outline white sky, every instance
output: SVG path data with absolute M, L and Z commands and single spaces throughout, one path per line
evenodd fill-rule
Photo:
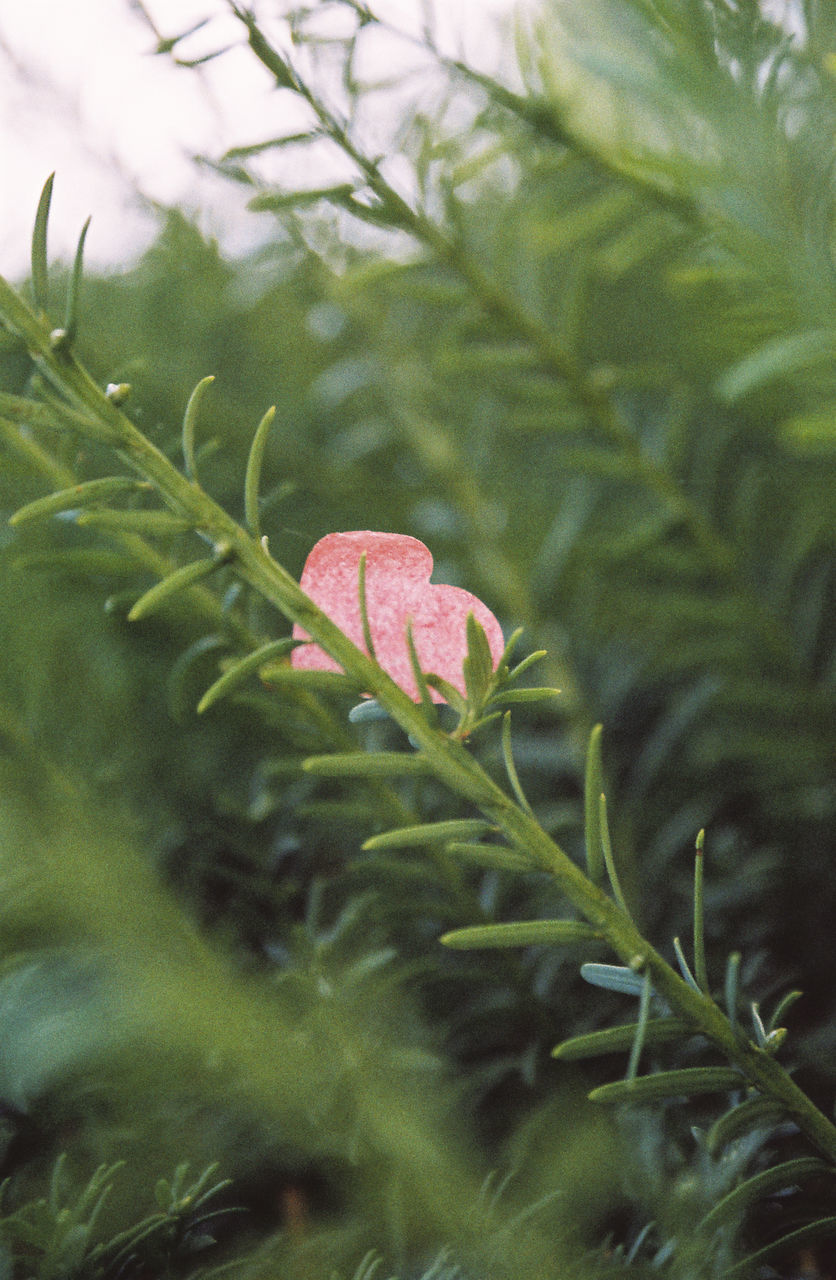
M 148 243 L 154 228 L 135 191 L 164 204 L 182 203 L 199 212 L 206 230 L 234 248 L 244 243 L 238 202 L 226 184 L 195 168 L 190 157 L 199 152 L 218 157 L 226 148 L 284 133 L 288 124 L 276 113 L 288 97 L 272 92 L 271 82 L 249 53 L 239 48 L 207 64 L 197 73 L 175 67 L 168 57 L 152 57 L 153 35 L 125 0 L 0 0 L 0 273 L 17 278 L 27 271 L 31 229 L 40 190 L 50 171 L 57 170 L 50 226 L 50 256 L 71 257 L 84 218 L 92 213 L 93 221 L 86 245 L 86 261 L 100 266 L 126 262 Z M 175 36 L 208 15 L 212 23 L 177 48 L 182 57 L 195 57 L 233 42 L 240 46 L 243 32 L 224 0 L 145 0 L 145 7 L 164 36 Z M 515 0 L 435 0 L 439 19 L 452 52 L 460 41 L 476 64 L 490 70 L 499 58 L 498 17 L 509 14 Z M 415 29 L 421 15 L 421 0 L 372 0 L 373 11 L 396 26 Z M 278 0 L 260 0 L 256 12 L 275 12 L 287 7 Z

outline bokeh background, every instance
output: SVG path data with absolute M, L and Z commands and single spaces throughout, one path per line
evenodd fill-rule
M 78 351 L 100 383 L 129 383 L 132 419 L 174 458 L 191 389 L 213 373 L 199 421 L 199 471 L 210 494 L 240 516 L 248 445 L 266 407 L 278 406 L 265 464 L 262 522 L 274 554 L 297 575 L 313 542 L 333 529 L 391 529 L 423 538 L 436 556 L 436 579 L 470 588 L 543 659 L 536 680 L 564 690 L 552 710 L 515 711 L 515 760 L 540 821 L 583 860 L 583 769 L 589 730 L 601 722 L 612 833 L 626 892 L 644 931 L 664 951 L 689 934 L 694 838 L 705 827 L 709 976 L 721 988 L 729 954 L 740 953 L 744 998 L 768 1005 L 798 986 L 786 1054 L 799 1080 L 829 1113 L 834 1089 L 832 820 L 834 800 L 834 379 L 833 151 L 836 21 L 825 6 L 566 0 L 509 11 L 503 5 L 371 5 L 255 6 L 259 27 L 345 129 L 349 156 L 298 90 L 277 87 L 228 5 L 91 3 L 72 10 L 34 3 L 0 15 L 4 83 L 2 267 L 25 288 L 34 209 L 46 173 L 56 167 L 50 309 L 59 324 L 76 235 L 92 211 Z M 603 1275 L 618 1270 L 718 1276 L 734 1254 L 687 1245 L 689 1228 L 747 1161 L 768 1160 L 793 1137 L 768 1130 L 724 1162 L 708 1158 L 692 1131 L 717 1113 L 674 1106 L 617 1118 L 585 1102 L 588 1088 L 623 1071 L 621 1062 L 555 1063 L 549 1053 L 560 1039 L 629 1017 L 629 1002 L 580 981 L 581 951 L 445 952 L 437 937 L 464 924 L 565 914 L 549 878 L 453 864 L 435 849 L 363 854 L 362 841 L 387 825 L 464 815 L 435 784 L 346 788 L 301 774 L 301 758 L 356 739 L 346 699 L 310 700 L 257 683 L 199 718 L 194 707 L 224 658 L 288 627 L 228 575 L 190 603 L 132 625 L 126 612 L 161 570 L 195 554 L 188 537 L 134 544 L 78 522 L 73 515 L 0 529 L 0 782 L 0 1161 L 11 1213 L 40 1194 L 65 1151 L 57 1199 L 74 1196 L 100 1164 L 124 1161 L 97 1229 L 105 1242 L 152 1210 L 154 1184 L 184 1162 L 232 1179 L 209 1230 L 178 1209 L 177 1231 L 85 1263 L 43 1253 L 44 1224 L 0 1242 L 0 1277 L 94 1275 Z M 0 499 L 5 514 L 53 489 L 114 470 L 112 458 L 68 432 L 10 425 L 1 436 Z M 2 390 L 36 392 L 26 351 L 3 337 Z M 369 747 L 400 742 L 393 725 L 360 729 Z M 775 1224 L 754 1218 L 739 1237 L 752 1248 Z M 473 749 L 498 770 L 499 746 L 489 735 Z

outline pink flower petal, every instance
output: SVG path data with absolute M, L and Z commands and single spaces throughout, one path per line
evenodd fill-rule
M 303 591 L 365 652 L 359 593 L 359 568 L 362 552 L 366 553 L 365 585 L 367 612 L 375 654 L 381 666 L 415 702 L 420 699 L 409 656 L 406 624 L 411 617 L 416 649 L 422 670 L 442 677 L 464 694 L 463 661 L 467 651 L 466 620 L 470 611 L 485 630 L 495 666 L 504 651 L 503 633 L 494 615 L 475 595 L 454 586 L 430 584 L 433 556 L 421 541 L 406 535 L 365 531 L 331 533 L 319 541 L 309 553 L 300 581 Z M 340 671 L 339 665 L 315 643 L 293 649 L 290 661 L 295 668 Z M 309 638 L 298 624 L 293 629 L 294 638 Z M 445 700 L 432 690 L 433 701 Z

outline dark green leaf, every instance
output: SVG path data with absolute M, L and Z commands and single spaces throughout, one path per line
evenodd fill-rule
M 289 211 L 295 208 L 306 207 L 324 200 L 343 203 L 354 194 L 355 188 L 354 183 L 343 183 L 330 186 L 283 193 L 274 192 L 261 194 L 249 200 L 248 207 L 254 211 L 267 211 L 279 213 Z
M 42 190 L 37 209 L 33 231 L 31 250 L 31 264 L 33 292 L 36 307 L 41 311 L 45 311 L 48 303 L 48 264 L 47 241 L 49 214 L 55 176 L 53 172 L 48 178 Z
M 529 872 L 536 868 L 530 859 L 504 845 L 487 843 L 451 841 L 445 845 L 445 852 L 450 855 L 487 868 L 517 872 Z
M 77 521 L 78 525 L 92 525 L 103 529 L 131 533 L 140 533 L 152 536 L 165 536 L 181 534 L 192 530 L 194 526 L 191 521 L 174 515 L 168 511 L 148 510 L 121 510 L 103 509 L 82 512 Z
M 50 516 L 58 513 L 85 507 L 100 501 L 105 501 L 119 493 L 149 488 L 147 483 L 125 476 L 116 476 L 87 481 L 45 496 L 18 509 L 9 519 L 10 524 L 18 526 L 29 521 Z
M 195 454 L 195 432 L 200 405 L 205 393 L 215 380 L 214 375 L 208 375 L 199 381 L 190 395 L 184 415 L 182 427 L 182 447 L 186 474 L 191 480 L 196 480 Z
M 411 775 L 427 775 L 432 771 L 425 758 L 416 754 L 393 752 L 355 752 L 308 757 L 302 764 L 305 772 L 325 777 L 397 777 Z
M 164 578 L 140 597 L 134 604 L 128 614 L 128 621 L 137 621 L 155 612 L 166 604 L 171 597 L 213 573 L 219 567 L 220 557 L 214 557 L 200 560 L 183 566 Z
M 438 715 L 435 704 L 432 699 L 426 677 L 421 667 L 414 638 L 412 618 L 407 620 L 407 643 L 413 674 L 420 697 L 423 710 L 428 723 L 434 727 L 438 725 Z
M 552 1056 L 564 1060 L 580 1060 L 604 1054 L 629 1051 L 634 1041 L 638 1023 L 630 1023 L 572 1038 L 561 1043 L 552 1050 Z M 645 1027 L 644 1044 L 652 1046 L 685 1039 L 693 1033 L 689 1024 L 680 1019 L 666 1017 L 648 1020 Z
M 764 1197 L 788 1189 L 809 1178 L 826 1172 L 832 1175 L 835 1171 L 818 1157 L 800 1157 L 777 1165 L 747 1179 L 722 1198 L 701 1221 L 700 1229 L 708 1234 L 716 1230 L 722 1223 L 730 1218 L 739 1218 L 749 1205 Z
M 263 416 L 255 432 L 248 457 L 245 479 L 245 515 L 247 526 L 254 537 L 260 538 L 260 525 L 259 498 L 261 474 L 266 443 L 276 412 L 275 406 L 271 406 Z
M 561 696 L 561 690 L 548 687 L 531 687 L 517 690 L 501 690 L 489 700 L 488 706 L 495 703 L 512 704 L 539 703 Z
M 480 819 L 462 819 L 422 824 L 381 833 L 370 838 L 363 844 L 363 849 L 368 850 L 397 847 L 417 847 L 457 840 L 474 839 L 495 830 L 490 823 Z
M 591 926 L 578 921 L 543 920 L 468 927 L 446 933 L 439 939 L 443 944 L 454 949 L 464 950 L 539 945 L 570 945 L 578 943 L 600 940 L 600 935 Z
M 717 388 L 720 395 L 731 402 L 738 399 L 768 382 L 780 377 L 788 377 L 799 370 L 832 361 L 836 350 L 836 330 L 818 329 L 770 340 L 730 369 L 721 377 Z
M 85 241 L 91 220 L 88 216 L 81 231 L 77 247 L 68 290 L 64 327 L 68 343 L 73 343 L 77 333 L 79 314 L 79 302 L 83 271 L 83 257 Z
M 468 700 L 472 707 L 481 707 L 493 677 L 493 662 L 489 644 L 485 631 L 472 612 L 467 615 L 466 629 L 467 645 L 467 654 L 464 660 L 463 668 Z
M 798 1254 L 801 1246 L 836 1235 L 836 1216 L 830 1216 L 815 1221 L 787 1234 L 749 1255 L 724 1272 L 726 1278 L 738 1275 L 749 1276 L 756 1274 L 754 1269 L 756 1265 L 777 1254 L 786 1250 L 789 1254 Z
M 741 1088 L 745 1083 L 744 1078 L 734 1069 L 723 1067 L 694 1067 L 661 1072 L 627 1081 L 617 1081 L 592 1090 L 589 1096 L 591 1101 L 609 1104 L 618 1104 L 627 1102 L 640 1103 L 678 1097 L 686 1098 L 698 1094 L 728 1091 Z
M 601 747 L 602 725 L 598 724 L 593 729 L 590 735 L 586 756 L 584 802 L 585 823 L 584 832 L 587 868 L 590 879 L 598 885 L 602 882 L 605 872 L 601 834 L 599 798 L 605 789 L 604 785 Z
M 515 795 L 522 808 L 529 814 L 533 816 L 533 812 L 520 783 L 512 753 L 511 728 L 511 711 L 504 714 L 503 720 L 501 741 L 503 758 L 507 775 Z
M 781 1103 L 758 1094 L 744 1100 L 728 1111 L 715 1122 L 709 1131 L 707 1139 L 707 1148 L 710 1154 L 717 1155 L 726 1146 L 741 1136 L 759 1129 L 771 1129 L 786 1117 L 786 1112 Z
M 461 717 L 465 716 L 467 712 L 467 703 L 458 690 L 443 678 L 433 673 L 424 673 L 426 684 L 438 692 Z
M 201 697 L 197 707 L 198 714 L 202 714 L 219 700 L 239 687 L 252 675 L 271 661 L 286 656 L 299 642 L 290 638 L 283 638 L 276 641 L 266 643 L 253 652 L 232 663 Z

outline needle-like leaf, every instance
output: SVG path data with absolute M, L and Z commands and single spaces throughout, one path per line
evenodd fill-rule
M 48 224 L 55 174 L 51 173 L 41 191 L 34 224 L 31 248 L 31 265 L 33 293 L 36 307 L 42 312 L 46 310 L 48 299 L 48 265 L 47 244 Z
M 91 220 L 88 216 L 80 234 L 69 284 L 64 323 L 65 340 L 69 345 L 74 341 L 78 327 L 79 302 L 83 271 L 83 258 L 85 241 Z
M 246 524 L 255 538 L 261 539 L 259 504 L 260 482 L 266 443 L 276 412 L 275 406 L 271 406 L 261 419 L 254 435 L 249 454 L 246 469 L 244 499 Z

